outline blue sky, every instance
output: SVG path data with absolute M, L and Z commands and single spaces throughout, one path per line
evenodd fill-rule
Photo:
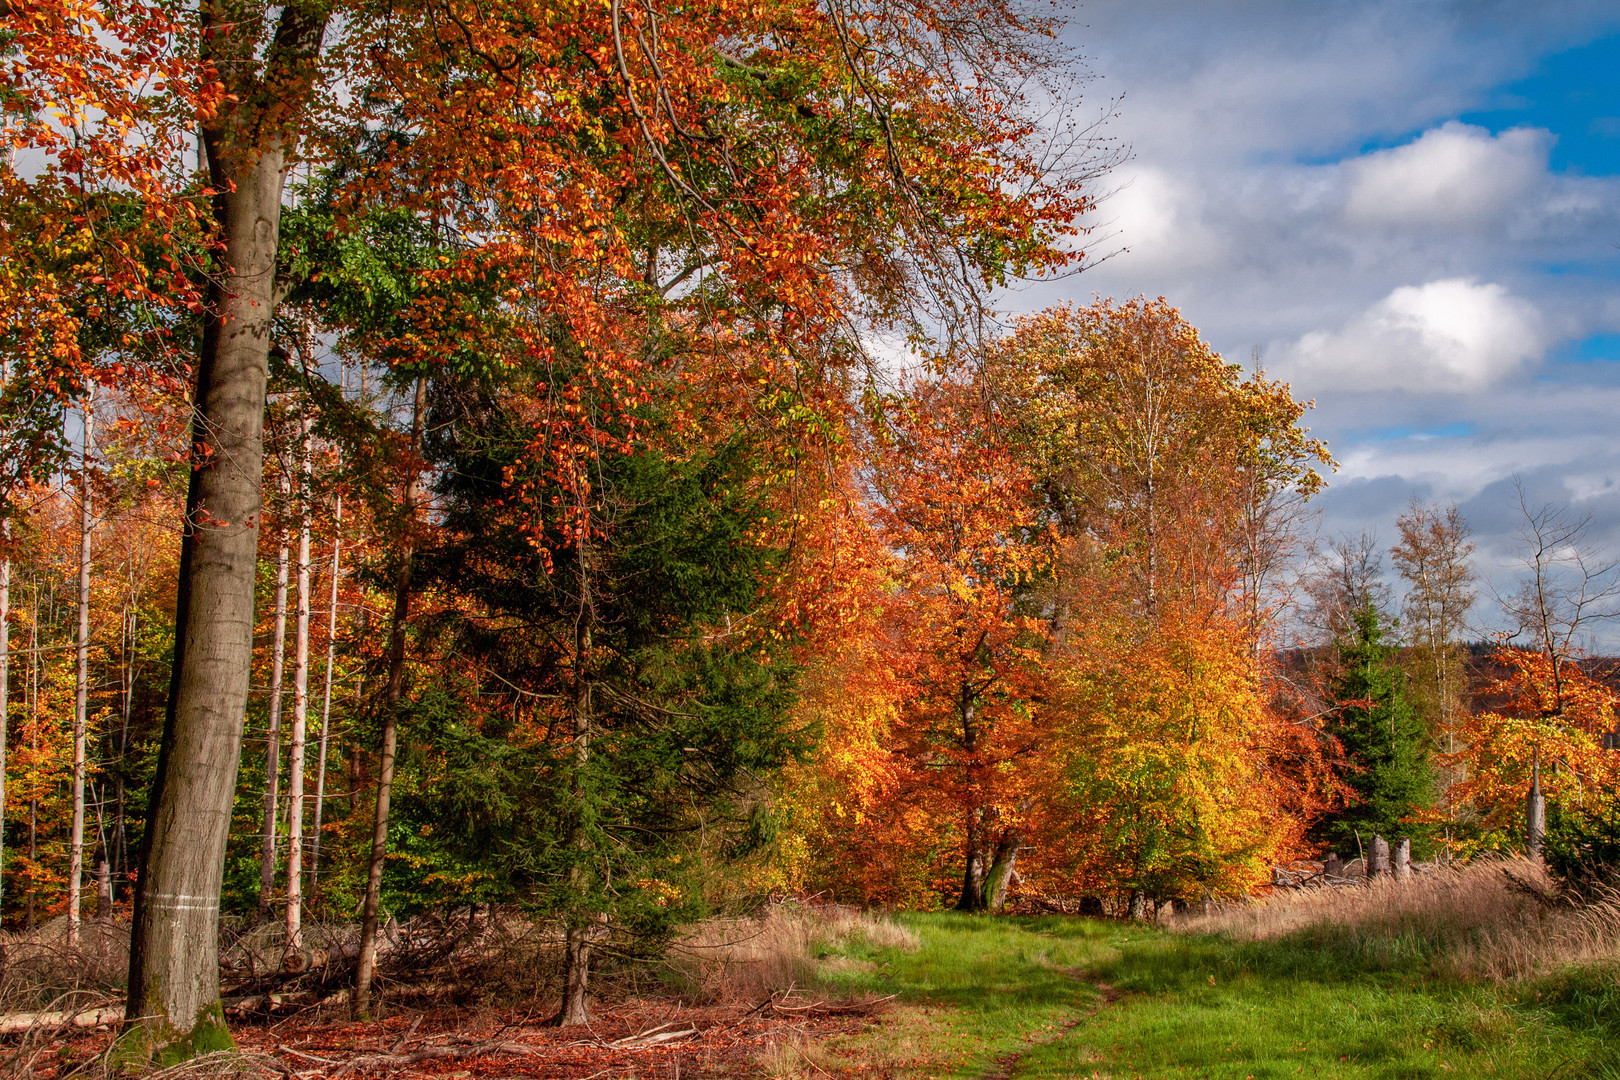
M 1280 0 L 1107 0 L 1075 8 L 1067 35 L 1098 77 L 1087 87 L 1091 103 L 1119 102 L 1109 128 L 1132 152 L 1103 184 L 1112 192 L 1093 217 L 1092 250 L 1116 255 L 1073 280 L 1030 287 L 1009 299 L 1015 311 L 1095 295 L 1166 295 L 1230 358 L 1246 361 L 1257 346 L 1269 371 L 1318 404 L 1308 420 L 1342 464 L 1319 504 L 1324 536 L 1374 529 L 1387 545 L 1394 537 L 1393 520 L 1410 499 L 1458 503 L 1473 523 L 1485 593 L 1511 590 L 1518 551 L 1516 476 L 1533 503 L 1553 502 L 1592 516 L 1594 541 L 1620 558 L 1620 100 L 1620 3 L 1546 0 L 1536 5 L 1495 0 L 1344 0 L 1329 5 Z M 1488 599 L 1479 612 L 1482 632 L 1502 621 Z M 1620 644 L 1620 626 L 1599 644 Z

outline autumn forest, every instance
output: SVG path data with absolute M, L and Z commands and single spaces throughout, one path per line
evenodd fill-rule
M 1054 21 L 1012 0 L 415 3 L 98 0 L 0 0 L 0 535 L 0 924 L 20 934 L 55 925 L 70 944 L 108 920 L 128 941 L 126 1026 L 146 1056 L 222 1046 L 220 927 L 272 926 L 283 972 L 337 963 L 310 928 L 358 925 L 341 981 L 354 1015 L 368 1015 L 388 927 L 428 913 L 509 911 L 553 929 L 557 963 L 537 991 L 560 1026 L 591 1020 L 599 973 L 647 962 L 694 922 L 787 895 L 886 910 L 1056 911 L 1134 920 L 1262 895 L 1302 862 L 1409 838 L 1413 859 L 1443 865 L 1542 842 L 1525 802 L 1533 787 L 1562 816 L 1614 813 L 1616 683 L 1586 648 L 1616 586 L 1574 512 L 1522 503 L 1525 570 L 1487 619 L 1466 522 L 1453 506 L 1415 501 L 1380 537 L 1325 535 L 1312 504 L 1336 466 L 1295 393 L 1254 358 L 1223 358 L 1167 298 L 1092 299 L 1087 218 L 1122 157 Z M 1021 280 L 1064 281 L 1073 302 L 1013 317 L 999 299 Z

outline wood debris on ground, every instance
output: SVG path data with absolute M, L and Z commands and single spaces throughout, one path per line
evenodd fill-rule
M 402 1009 L 379 1021 L 355 1022 L 336 1010 L 304 1010 L 283 1017 L 271 1012 L 232 1026 L 238 1047 L 259 1066 L 250 1071 L 297 1080 L 382 1076 L 403 1080 L 414 1078 L 578 1080 L 630 1077 L 690 1080 L 761 1075 L 763 1061 L 785 1045 L 819 1044 L 832 1037 L 860 1032 L 890 1005 L 887 999 L 868 1002 L 827 1001 L 801 995 L 754 1004 L 692 1006 L 672 1001 L 632 1000 L 602 1005 L 591 1025 L 562 1028 L 546 1026 L 545 1015 L 534 1010 Z M 64 1030 L 25 1066 L 29 1080 L 64 1080 L 69 1075 L 97 1075 L 84 1067 L 102 1056 L 112 1037 L 111 1028 L 93 1031 Z M 843 1068 L 832 1054 L 816 1070 L 833 1077 L 879 1076 L 853 1059 Z M 0 1044 L 0 1061 L 17 1047 Z M 243 1075 L 223 1068 L 211 1075 Z

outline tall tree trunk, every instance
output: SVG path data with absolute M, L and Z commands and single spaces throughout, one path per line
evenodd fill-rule
M 328 753 L 329 727 L 335 654 L 337 604 L 339 591 L 342 508 L 342 498 L 340 493 L 336 499 L 328 624 L 328 637 L 324 678 L 323 704 L 321 718 L 311 854 L 311 894 L 313 900 L 318 884 Z
M 38 759 L 38 706 L 40 657 L 39 650 L 39 583 L 35 575 L 32 592 L 32 612 L 30 624 L 29 684 L 30 752 Z M 38 807 L 37 792 L 33 792 L 29 801 L 28 856 L 31 865 L 37 865 L 37 841 Z M 28 890 L 26 925 L 31 930 L 35 925 L 36 884 L 31 876 Z
M 575 662 L 573 696 L 574 728 L 574 767 L 573 788 L 576 810 L 581 816 L 573 843 L 581 851 L 571 871 L 571 883 L 576 893 L 588 889 L 591 884 L 583 853 L 588 841 L 590 807 L 585 773 L 591 756 L 592 714 L 590 667 L 594 612 L 590 582 L 589 524 L 588 519 L 577 541 L 579 600 L 575 631 Z M 564 994 L 557 1020 L 559 1027 L 589 1023 L 588 993 L 589 975 L 597 920 L 576 911 L 566 925 Z
M 273 34 L 260 32 L 274 9 L 203 0 L 200 11 L 201 59 L 221 70 L 231 97 L 202 125 L 221 249 L 218 272 L 211 278 L 193 399 L 192 454 L 178 577 L 173 672 L 135 895 L 126 1010 L 126 1054 L 162 1051 L 168 1059 L 232 1045 L 219 1000 L 218 927 L 219 903 L 253 653 L 254 601 L 263 460 L 263 423 L 269 345 L 276 301 L 275 271 L 287 149 L 313 90 L 329 8 L 302 0 L 281 6 Z
M 3 900 L 4 844 L 9 705 L 10 641 L 10 590 L 12 565 L 10 547 L 11 537 L 10 510 L 9 503 L 0 506 L 0 902 Z
M 132 582 L 128 613 L 125 622 L 127 636 L 121 726 L 118 756 L 119 766 L 116 776 L 114 837 L 114 871 L 121 880 L 127 880 L 128 865 L 127 848 L 127 770 L 129 735 L 133 706 L 133 688 L 136 665 L 138 618 L 135 589 Z
M 286 949 L 289 957 L 301 955 L 302 872 L 305 758 L 307 729 L 310 614 L 311 606 L 309 492 L 308 482 L 311 418 L 306 414 L 302 421 L 298 490 L 300 523 L 297 570 L 297 603 L 295 636 L 294 709 L 289 752 L 287 894 L 285 917 Z
M 985 909 L 985 876 L 987 856 L 982 810 L 974 807 L 968 814 L 965 832 L 965 859 L 963 881 L 956 909 L 965 912 L 978 912 Z
M 262 805 L 260 885 L 258 901 L 258 920 L 266 923 L 272 918 L 276 867 L 281 742 L 280 725 L 284 694 L 285 639 L 289 572 L 289 551 L 284 530 L 278 548 L 268 716 L 265 765 L 266 784 Z M 285 480 L 281 490 L 286 493 Z
M 984 890 L 984 909 L 993 913 L 1003 908 L 1010 883 L 1016 871 L 1016 865 L 1023 846 L 1022 832 L 1017 827 L 1007 827 L 998 840 L 993 860 L 986 874 Z
M 113 899 L 110 866 L 106 851 L 103 851 L 96 865 L 95 875 L 97 891 L 96 919 L 107 920 L 113 917 Z
M 93 399 L 88 395 L 83 409 L 80 484 L 80 537 L 76 658 L 75 707 L 73 729 L 72 814 L 68 879 L 67 938 L 69 946 L 76 946 L 80 938 L 81 900 L 84 856 L 85 788 L 87 765 L 88 671 L 90 627 L 89 620 L 93 518 L 90 475 L 90 456 L 94 433 Z
M 405 496 L 406 518 L 402 525 L 388 658 L 388 674 L 373 833 L 363 914 L 360 952 L 358 961 L 353 1015 L 363 1018 L 369 1014 L 371 982 L 375 966 L 381 883 L 386 855 L 389 809 L 397 743 L 399 705 L 403 692 L 405 649 L 405 629 L 408 622 L 414 549 L 416 506 L 420 474 L 419 461 L 411 461 Z M 422 442 L 426 381 L 420 374 L 416 384 L 412 424 L 411 453 L 418 456 Z
M 3 909 L 4 837 L 9 706 L 10 646 L 10 590 L 12 570 L 11 547 L 11 493 L 8 489 L 0 500 L 0 909 Z M 10 375 L 10 360 L 0 361 L 0 392 Z
M 1526 856 L 1534 861 L 1541 858 L 1546 829 L 1546 803 L 1540 782 L 1539 771 L 1539 744 L 1534 750 L 1531 786 L 1526 798 Z
M 965 822 L 963 882 L 956 909 L 965 912 L 976 912 L 984 909 L 984 881 L 987 857 L 987 845 L 985 811 L 982 806 L 973 806 L 968 809 Z M 963 748 L 969 756 L 969 770 L 976 769 L 973 757 L 976 751 L 977 733 L 976 696 L 971 686 L 964 684 L 959 691 L 958 706 Z

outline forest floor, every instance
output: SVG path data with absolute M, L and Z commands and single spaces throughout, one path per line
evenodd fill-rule
M 1518 982 L 1469 982 L 1438 977 L 1420 948 L 1346 949 L 1321 934 L 1254 942 L 1073 918 L 991 918 L 946 914 L 896 915 L 895 920 L 917 936 L 914 947 L 879 947 L 857 936 L 814 945 L 814 983 L 770 995 L 761 1003 L 694 1007 L 671 994 L 602 1002 L 589 1029 L 540 1027 L 541 1011 L 397 1007 L 382 1020 L 361 1024 L 311 1010 L 232 1025 L 246 1057 L 234 1066 L 183 1070 L 188 1076 L 397 1077 L 697 1080 L 726 1077 L 1042 1080 L 1101 1078 L 1475 1077 L 1620 1078 L 1620 976 L 1613 967 L 1573 968 L 1558 976 Z M 42 1080 L 107 1075 L 96 1061 L 112 1036 L 103 1030 L 42 1046 L 19 1074 Z

